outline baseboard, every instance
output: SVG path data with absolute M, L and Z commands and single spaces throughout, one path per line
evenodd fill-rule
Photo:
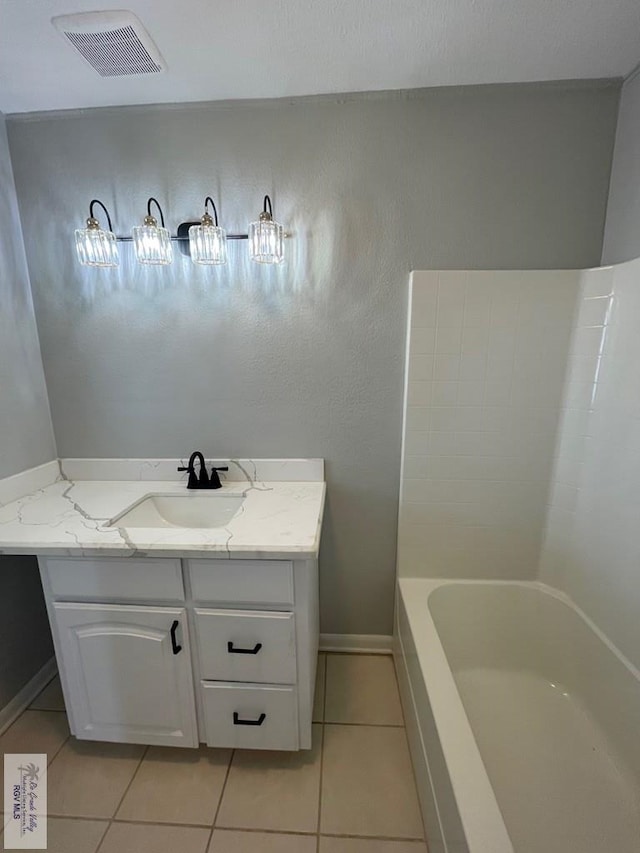
M 393 647 L 393 637 L 389 635 L 330 634 L 320 634 L 319 651 L 330 652 L 340 652 L 376 654 L 391 654 Z
M 0 736 L 31 703 L 55 675 L 57 671 L 56 659 L 52 656 L 36 674 L 5 707 L 0 710 Z

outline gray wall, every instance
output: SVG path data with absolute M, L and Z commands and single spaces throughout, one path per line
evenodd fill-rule
M 640 69 L 634 76 L 627 80 L 622 90 L 612 171 L 602 260 L 603 264 L 617 263 L 640 257 Z
M 0 113 L 0 478 L 46 462 L 56 457 L 54 441 L 27 269 L 6 132 L 4 117 Z
M 36 559 L 30 556 L 1 556 L 0 561 L 0 644 L 2 650 L 0 654 L 0 708 L 5 706 L 54 654 L 48 619 Z
M 9 134 L 57 441 L 60 456 L 177 456 L 198 448 L 210 456 L 323 456 L 327 459 L 328 497 L 321 566 L 322 630 L 326 632 L 391 633 L 408 273 L 413 268 L 563 268 L 596 265 L 600 255 L 619 88 L 618 84 L 581 84 L 456 88 L 354 97 L 94 111 L 12 118 Z M 264 192 L 272 192 L 277 216 L 294 234 L 285 269 L 259 269 L 245 261 L 245 245 L 234 245 L 228 269 L 201 271 L 180 257 L 170 270 L 141 269 L 131 262 L 131 247 L 125 246 L 119 272 L 88 271 L 79 267 L 73 255 L 73 228 L 81 226 L 93 195 L 108 203 L 120 234 L 140 220 L 149 194 L 161 199 L 171 226 L 200 214 L 205 193 L 215 195 L 226 227 L 238 231 L 257 212 Z
M 0 478 L 54 459 L 56 455 L 18 213 L 4 120 L 0 113 Z M 53 654 L 52 645 L 36 561 L 33 557 L 16 557 L 0 556 L 0 708 L 5 706 Z

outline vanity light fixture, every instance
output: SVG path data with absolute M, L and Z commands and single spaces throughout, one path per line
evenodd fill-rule
M 208 195 L 205 199 L 205 210 L 200 223 L 190 227 L 188 232 L 190 256 L 195 263 L 206 265 L 218 265 L 227 263 L 227 235 L 225 229 L 219 226 L 216 206 L 212 198 Z M 210 214 L 208 208 L 210 202 L 213 212 L 213 218 Z
M 137 260 L 142 264 L 151 265 L 166 265 L 171 264 L 173 257 L 170 231 L 165 227 L 164 214 L 156 198 L 150 197 L 147 203 L 147 213 L 141 226 L 134 226 L 131 231 Z M 151 203 L 155 204 L 160 215 L 161 226 L 158 226 L 157 220 L 151 213 Z
M 117 242 L 133 242 L 137 261 L 146 265 L 170 265 L 173 260 L 172 241 L 176 241 L 182 253 L 191 257 L 195 263 L 203 265 L 219 265 L 227 263 L 227 240 L 248 240 L 250 259 L 262 264 L 281 264 L 284 260 L 284 227 L 274 220 L 271 199 L 265 194 L 262 211 L 257 221 L 250 223 L 248 233 L 228 233 L 218 223 L 217 209 L 211 196 L 206 196 L 204 214 L 200 220 L 183 222 L 178 225 L 176 236 L 172 236 L 166 227 L 162 209 L 156 198 L 150 197 L 147 203 L 147 212 L 142 225 L 133 227 L 130 236 L 116 236 L 113 231 L 110 215 L 103 203 L 97 199 L 91 200 L 86 228 L 75 230 L 76 250 L 80 263 L 87 266 L 114 267 L 119 265 Z M 95 204 L 100 205 L 106 214 L 109 231 L 104 231 L 93 214 Z M 152 204 L 156 206 L 161 225 L 151 211 Z M 209 211 L 211 205 L 213 217 Z
M 116 239 L 112 226 L 110 215 L 104 204 L 98 199 L 94 199 L 90 202 L 89 211 L 89 216 L 86 222 L 86 229 L 75 229 L 75 238 L 76 250 L 79 262 L 84 266 L 99 267 L 117 267 L 119 263 L 119 257 Z M 107 218 L 108 230 L 102 229 L 99 222 L 94 216 L 94 205 L 99 205 L 103 210 Z
M 256 262 L 266 264 L 280 264 L 284 259 L 284 233 L 283 226 L 273 220 L 273 214 L 270 196 L 264 195 L 263 210 L 260 214 L 258 221 L 250 223 L 248 236 L 250 256 Z

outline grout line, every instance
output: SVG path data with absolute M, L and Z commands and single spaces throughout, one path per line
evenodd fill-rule
M 405 739 L 409 755 L 413 781 L 423 830 L 423 840 L 426 845 L 427 833 L 427 828 L 425 822 L 421 799 L 419 793 L 417 776 L 407 730 L 406 723 L 406 718 L 404 708 L 402 705 L 400 689 L 398 675 L 396 667 L 396 659 L 394 655 L 393 660 L 393 667 L 394 675 L 404 722 Z
M 115 809 L 113 814 L 109 820 L 109 824 L 95 852 L 95 853 L 99 853 L 100 850 L 112 826 L 115 821 L 115 817 L 121 806 L 134 781 L 145 757 L 150 749 L 148 744 L 144 749 L 135 770 L 120 799 Z
M 31 706 L 24 711 L 32 711 L 50 713 L 66 713 L 66 709 L 52 708 L 36 708 Z
M 47 767 L 50 768 L 53 762 L 61 752 L 65 745 L 69 742 L 71 738 L 71 733 L 65 739 L 60 746 L 55 752 L 52 758 L 48 762 Z
M 336 656 L 373 657 L 387 657 L 393 655 L 393 651 L 385 648 L 381 649 L 352 650 L 348 649 L 337 649 L 330 648 L 326 649 L 321 649 L 318 654 L 323 654 L 328 657 L 329 655 Z
M 388 836 L 378 836 L 349 834 L 327 833 L 322 833 L 322 837 L 333 838 L 337 838 L 360 839 L 370 841 L 383 841 L 425 844 L 425 840 L 414 836 L 410 837 Z
M 69 733 L 65 738 L 53 755 L 49 761 L 47 752 L 47 772 L 49 772 L 49 769 L 55 759 L 60 753 L 66 744 L 70 741 L 71 737 L 71 733 Z M 30 709 L 25 709 L 12 725 L 13 725 Z M 67 719 L 67 729 L 68 727 L 68 717 Z
M 87 821 L 110 824 L 110 818 L 103 816 L 99 817 L 88 815 L 69 815 L 65 814 L 49 813 L 46 817 L 57 820 L 82 821 Z
M 412 843 L 425 843 L 424 839 L 416 836 L 396 836 L 352 834 L 331 832 L 320 833 L 299 831 L 287 829 L 278 829 L 266 828 L 226 826 L 222 827 L 214 827 L 215 831 L 223 832 L 274 835 L 289 835 L 302 838 L 324 837 L 331 838 L 361 839 L 368 841 L 386 841 Z M 160 826 L 185 827 L 190 825 L 182 824 L 152 824 Z M 201 825 L 194 828 L 203 828 Z
M 19 715 L 3 733 L 1 738 L 4 738 L 11 730 L 31 709 L 37 713 L 51 713 L 40 709 L 32 709 L 28 707 L 23 710 Z M 69 732 L 50 758 L 48 752 L 46 753 L 47 757 L 47 767 L 49 768 L 60 752 L 70 739 L 71 735 Z M 67 721 L 67 728 L 68 726 L 68 719 Z
M 320 758 L 319 790 L 318 803 L 317 838 L 316 849 L 316 853 L 319 853 L 320 847 L 320 833 L 322 809 L 322 796 L 324 763 L 325 735 L 325 725 L 328 688 L 328 656 L 325 654 L 324 663 L 324 689 L 322 707 L 321 749 Z
M 397 694 L 402 716 L 403 722 L 402 727 L 406 729 L 406 718 L 404 710 L 402 703 L 398 675 L 396 667 L 396 663 L 395 656 L 392 655 L 392 665 Z
M 150 749 L 148 744 L 144 749 L 134 772 L 121 797 L 113 813 L 112 820 L 114 820 L 127 795 L 135 780 L 144 760 L 146 757 Z
M 95 853 L 99 853 L 111 827 L 114 822 L 110 819 L 108 822 L 107 827 L 96 849 Z
M 328 654 L 324 652 L 318 652 L 318 668 L 322 662 L 323 667 L 323 675 L 322 679 L 323 691 L 322 704 L 319 715 L 320 719 L 314 719 L 315 705 L 316 700 L 315 687 L 314 688 L 314 699 L 312 709 L 312 725 L 318 723 L 324 723 L 324 710 L 326 698 L 326 684 L 327 662 Z M 316 676 L 316 683 L 317 681 L 317 674 Z
M 104 841 L 111 825 L 111 821 L 107 821 L 105 827 L 95 851 L 95 853 L 99 853 L 98 852 Z
M 314 831 L 306 832 L 297 830 L 251 827 L 239 826 L 241 827 L 227 826 L 222 826 L 218 827 L 214 827 L 215 831 L 222 832 L 250 833 L 257 834 L 291 835 L 303 838 L 312 838 L 318 834 Z
M 167 826 L 172 826 L 190 828 L 206 829 L 209 830 L 213 826 L 209 823 L 199 823 L 187 822 L 183 823 L 174 821 L 164 821 L 156 819 L 155 820 L 135 819 L 131 818 L 121 819 L 115 817 L 111 819 L 111 823 L 150 826 L 148 825 Z
M 360 728 L 374 728 L 403 729 L 407 727 L 402 724 L 390 724 L 368 723 L 352 723 L 332 721 L 326 721 L 324 725 L 337 726 Z
M 387 723 L 368 722 L 366 723 L 360 722 L 350 722 L 335 720 L 326 720 L 324 724 L 331 725 L 337 725 L 354 727 L 399 728 L 406 728 L 404 723 L 393 724 Z
M 111 821 L 107 821 L 103 832 L 101 836 L 98 844 L 96 848 L 95 853 L 99 853 L 98 852 L 108 832 L 111 825 Z
M 105 835 L 108 828 L 114 823 L 121 825 L 152 826 L 177 828 L 214 829 L 221 832 L 251 833 L 258 834 L 289 835 L 304 838 L 318 836 L 330 838 L 338 838 L 359 839 L 371 841 L 386 841 L 420 843 L 424 843 L 424 839 L 420 839 L 416 837 L 409 837 L 353 834 L 332 832 L 317 833 L 286 829 L 257 828 L 228 826 L 220 827 L 212 827 L 208 824 L 193 824 L 170 822 L 161 822 L 126 820 L 120 820 L 91 816 L 61 815 L 50 815 L 51 820 L 63 820 L 67 821 L 100 823 L 105 825 Z
M 219 799 L 211 827 L 211 831 L 208 842 L 207 849 L 211 844 L 213 833 L 215 829 L 221 808 L 229 777 L 233 761 L 236 753 L 236 749 L 232 749 L 228 764 Z
M 318 801 L 318 814 L 316 828 L 316 853 L 319 853 L 320 841 L 320 829 L 322 809 L 322 796 L 323 774 L 324 752 L 324 737 L 325 729 L 324 724 L 321 724 L 320 737 L 320 761 L 319 778 Z M 325 693 L 325 700 L 326 698 L 326 691 Z

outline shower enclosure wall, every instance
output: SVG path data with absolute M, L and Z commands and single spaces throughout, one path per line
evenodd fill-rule
M 587 271 L 414 271 L 411 280 L 399 534 L 396 655 L 431 849 L 495 853 L 499 850 L 591 850 L 583 835 L 588 816 L 597 816 L 593 850 L 632 853 L 640 836 L 640 767 L 637 754 L 625 747 L 630 709 L 640 710 L 640 572 L 640 261 Z M 521 790 L 574 785 L 578 800 L 559 814 L 549 834 L 529 832 L 541 816 L 532 796 L 516 818 L 500 783 L 500 751 L 524 740 L 518 726 L 532 732 L 522 712 L 498 698 L 522 694 L 515 684 L 518 679 L 540 699 L 538 744 L 554 745 L 541 778 L 519 780 Z M 563 741 L 560 732 L 570 706 L 585 723 L 585 744 L 593 742 L 600 763 L 591 765 L 591 750 Z M 530 649 L 542 648 L 540 665 L 527 666 L 536 655 L 509 655 L 506 646 L 526 648 L 513 631 L 500 631 L 500 624 L 528 632 Z M 438 592 L 438 608 L 432 597 L 443 579 L 480 581 L 463 594 Z M 503 714 L 502 734 L 494 738 L 485 724 Z M 444 736 L 456 714 L 465 726 L 452 738 Z M 469 773 L 475 749 L 485 775 Z M 553 692 L 565 702 L 555 712 Z M 554 642 L 544 640 L 552 621 Z M 536 772 L 533 761 L 521 764 Z

